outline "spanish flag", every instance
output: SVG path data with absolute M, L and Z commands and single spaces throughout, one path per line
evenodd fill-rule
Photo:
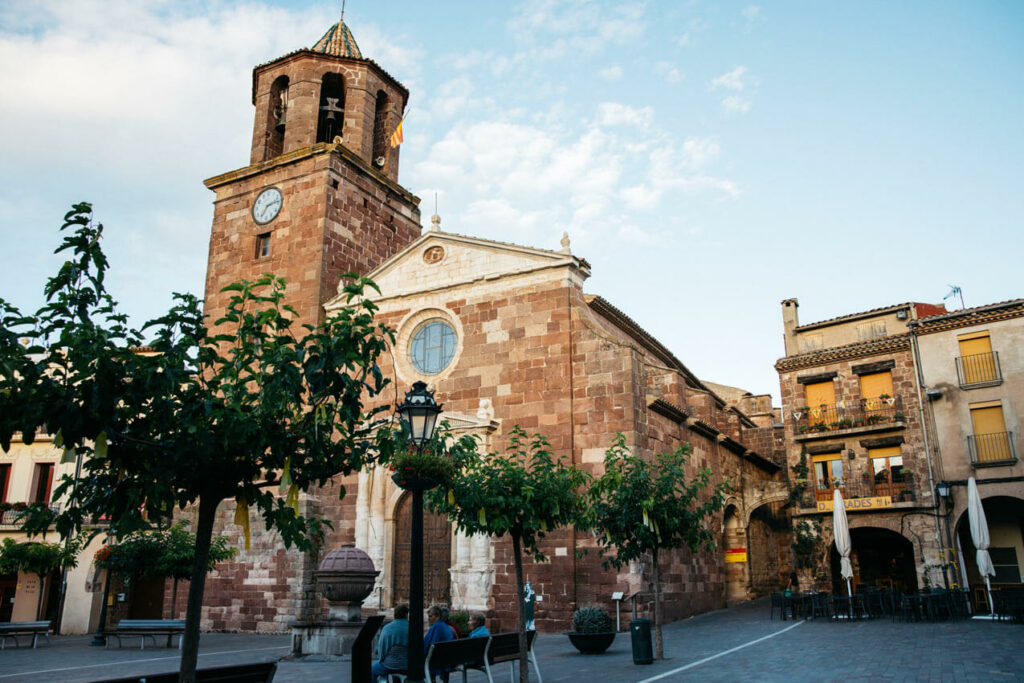
M 403 135 L 402 128 L 404 121 L 404 117 L 400 121 L 398 125 L 393 133 L 390 138 L 390 145 L 392 149 L 400 145 L 404 141 Z

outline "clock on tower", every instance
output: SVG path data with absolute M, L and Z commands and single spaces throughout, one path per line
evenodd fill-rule
M 376 63 L 363 57 L 347 25 L 338 21 L 311 48 L 299 50 L 254 68 L 252 93 L 255 121 L 249 165 L 205 180 L 205 185 L 216 193 L 206 283 L 205 311 L 210 321 L 218 319 L 226 309 L 227 296 L 220 292 L 229 283 L 271 272 L 287 279 L 287 300 L 297 311 L 301 322 L 315 324 L 324 319 L 322 304 L 336 294 L 340 274 L 353 271 L 364 275 L 420 235 L 419 199 L 397 184 L 399 148 L 391 148 L 387 139 L 400 121 L 408 99 L 408 91 Z

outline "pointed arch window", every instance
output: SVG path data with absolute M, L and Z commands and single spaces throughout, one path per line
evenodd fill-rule
M 345 102 L 345 92 L 344 79 L 340 74 L 328 73 L 323 76 L 321 84 L 317 133 L 316 142 L 333 142 L 335 137 L 342 137 Z

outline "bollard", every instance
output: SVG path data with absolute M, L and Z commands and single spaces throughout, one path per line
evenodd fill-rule
M 634 619 L 630 622 L 633 658 L 634 664 L 639 665 L 648 665 L 653 663 L 653 652 L 651 632 L 651 623 L 649 619 L 642 618 L 640 619 Z

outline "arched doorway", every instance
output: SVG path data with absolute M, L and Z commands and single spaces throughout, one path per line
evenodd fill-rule
M 858 585 L 894 588 L 906 593 L 917 591 L 914 548 L 911 541 L 900 534 L 890 530 L 876 527 L 863 527 L 850 530 L 852 550 L 851 557 L 854 571 L 853 584 L 855 590 Z M 840 573 L 840 557 L 833 542 L 830 546 L 832 589 L 838 594 L 846 594 L 846 584 Z
M 447 518 L 424 510 L 423 519 L 424 541 L 423 574 L 424 584 L 423 593 L 425 605 L 436 604 L 450 604 L 451 526 Z M 396 529 L 392 568 L 392 592 L 395 605 L 409 600 L 411 541 L 411 494 L 405 492 L 396 507 L 394 517 Z
M 1024 573 L 1024 500 L 1006 496 L 997 496 L 983 499 L 982 503 L 989 529 L 990 543 L 989 553 L 996 571 L 996 577 L 990 577 L 990 584 L 995 591 L 1005 587 L 1021 587 Z M 978 571 L 976 561 L 976 549 L 971 538 L 967 511 L 965 511 L 957 522 L 957 530 L 963 566 L 956 581 L 960 584 L 965 570 L 972 602 L 976 611 L 985 613 L 989 611 L 984 579 Z
M 787 514 L 784 501 L 777 501 L 760 505 L 751 513 L 746 535 L 748 540 L 748 558 L 751 590 L 757 595 L 763 595 L 780 588 L 785 585 L 792 563 L 792 550 L 791 521 Z

